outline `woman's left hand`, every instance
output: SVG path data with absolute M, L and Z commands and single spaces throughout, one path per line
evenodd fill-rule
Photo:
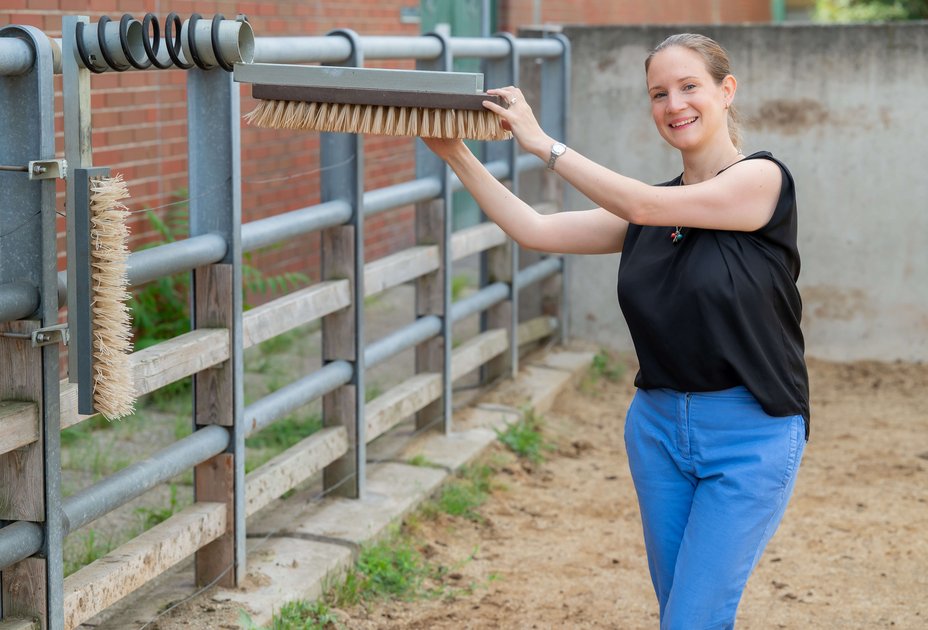
M 552 142 L 542 129 L 536 119 L 530 106 L 525 99 L 521 90 L 513 86 L 498 88 L 487 90 L 488 94 L 500 96 L 508 102 L 508 108 L 504 108 L 492 101 L 484 101 L 484 107 L 500 116 L 504 128 L 510 130 L 519 144 L 525 151 L 538 155 L 546 154 Z

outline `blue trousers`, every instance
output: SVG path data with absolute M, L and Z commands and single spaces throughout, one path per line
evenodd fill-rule
M 773 417 L 766 414 L 748 389 L 740 387 L 714 392 L 684 393 L 666 389 L 638 390 L 626 417 L 625 440 L 629 463 L 639 503 L 650 572 L 659 603 L 661 630 L 719 630 L 733 628 L 738 605 L 747 580 L 782 518 L 796 478 L 805 443 L 803 416 Z

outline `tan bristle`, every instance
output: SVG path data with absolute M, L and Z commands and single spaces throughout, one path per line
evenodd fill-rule
M 133 414 L 135 398 L 129 354 L 132 350 L 130 313 L 126 303 L 130 296 L 127 291 L 128 228 L 126 222 L 129 212 L 120 200 L 128 198 L 128 190 L 120 175 L 115 177 L 91 179 L 90 237 L 92 288 L 92 305 L 93 399 L 95 409 L 111 420 Z
M 244 116 L 246 123 L 257 127 L 398 136 L 412 136 L 473 139 L 478 140 L 506 140 L 512 138 L 511 133 L 502 128 L 499 118 L 491 111 L 449 110 L 408 107 L 276 101 L 260 101 L 255 109 Z

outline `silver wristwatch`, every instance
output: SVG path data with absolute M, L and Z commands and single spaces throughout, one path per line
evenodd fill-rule
M 550 150 L 550 154 L 549 158 L 547 162 L 547 167 L 549 170 L 553 170 L 557 158 L 561 156 L 566 152 L 567 148 L 564 144 L 559 142 L 555 142 L 552 146 Z

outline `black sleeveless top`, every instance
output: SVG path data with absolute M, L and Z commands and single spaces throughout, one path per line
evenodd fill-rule
M 802 415 L 809 432 L 808 378 L 804 358 L 804 342 L 800 327 L 801 300 L 796 284 L 801 265 L 797 245 L 797 209 L 795 187 L 790 171 L 768 152 L 756 152 L 743 159 L 771 159 L 782 171 L 781 191 L 774 213 L 765 227 L 753 232 L 684 228 L 684 238 L 674 245 L 671 236 L 675 228 L 629 225 L 624 242 L 618 277 L 618 296 L 637 354 L 640 368 L 634 384 L 641 389 L 668 388 L 684 392 L 716 391 L 742 385 L 752 393 L 769 416 Z M 682 186 L 682 175 L 661 185 Z

